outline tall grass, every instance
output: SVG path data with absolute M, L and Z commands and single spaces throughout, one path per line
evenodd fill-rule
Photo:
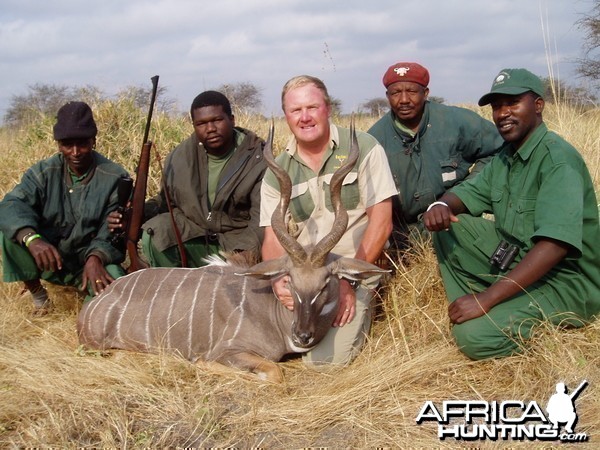
M 543 325 L 536 330 L 531 346 L 523 355 L 474 363 L 463 356 L 452 342 L 446 310 L 447 303 L 430 242 L 420 242 L 404 260 L 389 261 L 396 269 L 380 293 L 377 317 L 367 344 L 353 365 L 330 374 L 308 370 L 297 358 L 281 363 L 286 379 L 282 385 L 265 384 L 244 373 L 205 364 L 193 365 L 172 355 L 88 352 L 78 346 L 74 323 L 83 298 L 72 289 L 49 286 L 50 295 L 56 306 L 52 314 L 41 318 L 31 317 L 32 303 L 17 283 L 0 283 L 0 447 L 117 447 L 121 448 L 244 447 L 292 448 L 315 446 L 372 448 L 377 447 L 412 447 L 419 448 L 473 446 L 468 442 L 440 441 L 432 424 L 417 425 L 414 420 L 425 401 L 462 400 L 536 400 L 543 408 L 559 380 L 572 388 L 585 378 L 591 383 L 577 401 L 578 431 L 590 435 L 590 443 L 578 444 L 578 448 L 594 448 L 600 432 L 600 322 L 581 329 L 560 331 Z M 134 172 L 146 115 L 125 102 L 93 104 L 99 126 L 98 150 Z M 0 130 L 0 191 L 3 195 L 15 185 L 24 170 L 34 162 L 57 151 L 51 136 L 52 120 L 41 116 L 39 122 L 24 130 Z M 581 151 L 599 188 L 599 112 L 564 108 L 559 115 L 550 104 L 545 115 L 549 127 L 565 137 Z M 157 115 L 154 119 L 150 136 L 162 157 L 192 131 L 188 119 Z M 271 119 L 241 115 L 236 122 L 266 137 Z M 532 442 L 477 442 L 473 445 L 486 448 L 529 447 Z M 276 118 L 276 149 L 281 149 L 290 135 L 283 121 Z M 158 190 L 158 164 L 152 164 L 149 195 Z M 356 126 L 365 131 L 376 119 L 362 116 Z M 339 120 L 347 126 L 348 117 Z

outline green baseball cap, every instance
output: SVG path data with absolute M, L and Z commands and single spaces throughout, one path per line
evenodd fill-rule
M 526 92 L 531 91 L 543 98 L 544 94 L 544 88 L 541 79 L 536 75 L 525 69 L 517 68 L 519 69 L 502 69 L 494 79 L 490 92 L 482 96 L 478 103 L 479 107 L 489 104 L 493 95 L 499 94 L 512 95 L 519 95 Z

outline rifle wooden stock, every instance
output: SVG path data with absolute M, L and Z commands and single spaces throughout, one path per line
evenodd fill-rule
M 148 140 L 152 115 L 157 92 L 159 75 L 151 77 L 152 85 L 152 91 L 150 104 L 143 137 L 143 143 L 139 161 L 136 171 L 136 177 L 131 206 L 128 216 L 126 235 L 126 250 L 130 259 L 130 265 L 127 270 L 128 273 L 147 267 L 140 259 L 137 250 L 137 244 L 139 240 L 141 228 L 144 218 L 144 207 L 147 188 L 147 180 L 149 171 L 150 153 L 152 142 Z
M 152 143 L 150 140 L 143 144 L 136 173 L 136 182 L 134 187 L 126 239 L 126 247 L 130 260 L 130 265 L 127 272 L 132 272 L 147 267 L 140 262 L 137 250 L 137 244 L 139 240 L 141 227 L 144 217 L 144 208 L 147 185 L 147 181 Z

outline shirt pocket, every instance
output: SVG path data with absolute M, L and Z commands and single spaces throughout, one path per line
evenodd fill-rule
M 459 169 L 459 161 L 455 157 L 450 159 L 440 161 L 441 176 L 443 185 L 446 189 L 454 185 L 463 178 L 459 176 L 458 167 Z
M 357 209 L 360 201 L 360 193 L 358 179 L 358 172 L 350 172 L 345 178 L 342 183 L 341 198 L 343 207 L 347 210 L 352 210 Z M 333 208 L 331 200 L 331 194 L 330 189 L 331 177 L 324 178 L 323 186 L 325 198 L 325 205 L 328 210 L 333 212 Z
M 516 238 L 525 243 L 530 241 L 534 233 L 535 225 L 535 214 L 536 198 L 520 198 L 516 200 L 515 209 L 515 216 L 513 228 L 513 234 Z
M 505 226 L 501 224 L 507 224 L 507 214 L 506 197 L 507 193 L 502 190 L 492 188 L 490 193 L 491 209 L 494 219 L 497 228 L 505 230 Z
M 301 183 L 292 187 L 291 199 L 289 209 L 295 222 L 300 223 L 309 219 L 315 207 L 315 204 L 308 187 L 308 183 Z

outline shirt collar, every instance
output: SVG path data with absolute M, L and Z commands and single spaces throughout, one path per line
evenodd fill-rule
M 525 161 L 529 159 L 534 150 L 548 131 L 547 125 L 543 122 L 537 126 L 530 136 L 516 152 L 513 156 L 513 158 L 518 155 L 521 160 Z

